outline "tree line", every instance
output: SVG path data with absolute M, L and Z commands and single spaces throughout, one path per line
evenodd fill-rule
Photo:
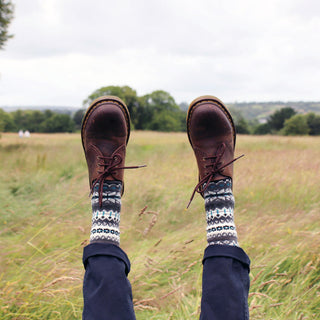
M 46 133 L 61 132 L 74 132 L 80 129 L 82 120 L 86 109 L 92 101 L 101 96 L 108 95 L 116 96 L 122 99 L 126 104 L 130 112 L 132 124 L 132 128 L 138 130 L 148 130 L 170 132 L 186 131 L 186 117 L 188 105 L 185 103 L 177 104 L 172 96 L 166 91 L 158 90 L 142 96 L 138 96 L 136 91 L 128 86 L 107 86 L 96 90 L 83 101 L 83 107 L 72 114 L 63 114 L 47 110 L 43 111 L 33 110 L 19 110 L 12 112 L 6 112 L 0 109 L 0 131 L 9 132 L 16 132 L 20 130 L 27 130 L 31 132 L 42 132 Z M 239 110 L 231 107 L 230 110 L 235 122 L 237 133 L 244 134 L 256 134 L 307 135 L 320 135 L 320 116 L 312 112 L 305 114 L 298 114 L 296 110 L 290 107 L 285 107 L 277 110 L 267 118 L 265 122 L 261 123 L 256 119 L 247 120 Z
M 142 130 L 149 130 L 169 132 L 186 131 L 185 125 L 186 111 L 181 109 L 172 96 L 167 91 L 158 90 L 142 96 L 138 96 L 135 90 L 127 86 L 110 86 L 103 87 L 93 92 L 83 103 L 83 107 L 71 115 L 58 113 L 48 110 L 42 111 L 36 110 L 19 110 L 12 112 L 6 112 L 0 108 L 0 132 L 16 132 L 20 130 L 27 130 L 31 132 L 49 133 L 58 132 L 74 132 L 80 129 L 82 120 L 86 109 L 92 101 L 101 96 L 108 95 L 116 96 L 122 99 L 126 104 L 129 110 L 131 117 L 131 124 L 133 129 Z
M 35 110 L 19 110 L 12 112 L 6 112 L 0 109 L 0 132 L 17 132 L 20 130 L 32 132 L 48 133 L 67 132 L 74 132 L 76 127 L 73 119 L 70 115 L 66 114 L 61 114 L 54 112 L 50 110 L 41 111 Z
M 297 111 L 290 107 L 286 107 L 275 111 L 272 115 L 270 115 L 264 123 L 259 123 L 258 120 L 247 121 L 239 113 L 236 122 L 236 128 L 238 133 L 247 134 L 263 135 L 267 134 L 282 135 L 320 135 L 320 116 L 312 112 L 304 114 L 298 114 Z

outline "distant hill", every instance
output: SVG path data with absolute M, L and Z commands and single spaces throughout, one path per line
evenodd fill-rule
M 299 113 L 303 113 L 301 114 L 312 112 L 319 114 L 320 112 L 320 102 L 305 102 L 301 101 L 295 102 L 283 102 L 279 101 L 277 102 L 259 102 L 237 103 L 227 103 L 227 105 L 231 111 L 235 111 L 235 113 L 240 113 L 245 119 L 250 120 L 257 119 L 261 121 L 268 118 L 274 111 L 282 108 L 289 107 L 295 109 Z
M 57 113 L 66 114 L 72 114 L 76 112 L 81 107 L 63 106 L 0 106 L 0 110 L 1 109 L 7 112 L 12 112 L 20 109 L 21 110 L 40 110 L 38 111 L 50 110 Z

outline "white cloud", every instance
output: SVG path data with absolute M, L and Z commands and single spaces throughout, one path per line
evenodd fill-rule
M 319 3 L 315 1 L 285 0 L 256 1 L 250 0 L 239 1 L 185 0 L 158 1 L 134 0 L 94 0 L 90 2 L 79 0 L 16 0 L 16 17 L 11 29 L 16 37 L 9 41 L 5 51 L 0 52 L 0 105 L 35 104 L 79 105 L 94 90 L 105 85 L 129 85 L 143 95 L 159 88 L 170 92 L 178 102 L 189 101 L 201 94 L 215 94 L 225 101 L 274 100 L 320 100 L 320 95 L 318 90 L 320 69 L 320 46 L 318 41 L 320 29 Z

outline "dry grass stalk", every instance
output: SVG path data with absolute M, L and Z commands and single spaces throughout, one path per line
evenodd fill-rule
M 148 227 L 144 230 L 143 235 L 146 236 L 150 231 L 153 227 L 157 221 L 157 215 L 159 214 L 155 213 L 153 216 L 151 221 Z
M 258 292 L 251 292 L 250 294 L 249 292 L 249 297 L 256 295 L 259 296 L 265 297 L 274 301 L 274 299 L 273 299 L 269 296 L 266 294 L 265 294 Z
M 85 245 L 89 244 L 89 241 L 90 240 L 86 239 L 82 241 L 80 245 L 83 246 L 87 246 Z
M 197 261 L 194 262 L 188 265 L 185 271 L 180 274 L 182 275 L 190 271 L 191 268 L 199 262 Z
M 138 216 L 140 217 L 140 216 L 144 214 L 148 206 L 145 206 L 140 212 Z
M 162 300 L 173 294 L 179 290 L 180 288 L 181 290 L 181 286 L 177 287 L 177 288 L 173 290 L 161 297 L 158 299 Z
M 255 306 L 251 306 L 249 309 L 249 311 L 251 311 L 255 309 L 263 307 L 260 305 L 253 305 Z
M 137 310 L 158 310 L 158 308 L 151 306 L 147 305 L 143 305 L 137 304 L 139 305 L 135 305 L 134 308 Z
M 135 304 L 147 305 L 151 302 L 154 302 L 154 299 L 152 298 L 148 298 L 150 299 L 135 300 L 134 304 L 137 305 Z
M 254 265 L 250 267 L 251 269 L 264 268 L 268 266 L 265 264 L 263 265 Z
M 251 282 L 252 285 L 264 271 L 265 270 L 261 270 L 253 279 Z
M 140 212 L 138 216 L 140 217 L 145 214 L 149 214 L 153 215 L 151 220 L 149 224 L 145 229 L 143 232 L 144 237 L 145 236 L 149 233 L 156 223 L 157 221 L 158 213 L 153 211 L 146 211 L 147 207 L 146 205 Z
M 152 274 L 157 272 L 162 273 L 163 271 L 163 270 L 155 268 L 150 268 L 153 272 L 150 273 Z
M 275 280 L 270 280 L 265 282 L 261 284 L 260 284 L 259 288 L 261 288 L 268 284 L 278 282 Z
M 154 246 L 155 247 L 156 247 L 161 243 L 162 239 L 159 239 Z
M 138 300 L 134 301 L 134 308 L 137 310 L 157 310 L 159 309 L 155 306 L 155 302 L 154 298 L 149 298 L 151 299 L 146 299 Z
M 65 276 L 61 277 L 55 279 L 49 283 L 45 285 L 42 291 L 47 288 L 52 286 L 59 282 L 64 281 L 82 281 L 82 279 L 74 277 L 70 277 Z
M 270 304 L 269 307 L 275 307 L 283 305 L 283 303 L 277 303 L 273 304 Z

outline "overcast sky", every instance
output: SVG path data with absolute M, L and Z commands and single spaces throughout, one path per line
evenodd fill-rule
M 307 100 L 320 100 L 320 0 L 196 0 L 115 0 L 12 0 L 15 4 L 15 18 L 10 27 L 10 31 L 15 37 L 8 41 L 5 50 L 0 51 L 0 106 L 35 105 L 81 106 L 84 99 L 97 88 L 110 85 L 129 85 L 141 95 L 160 89 L 169 92 L 178 103 L 184 101 L 188 102 L 202 94 L 214 94 L 226 102 L 242 101 Z

